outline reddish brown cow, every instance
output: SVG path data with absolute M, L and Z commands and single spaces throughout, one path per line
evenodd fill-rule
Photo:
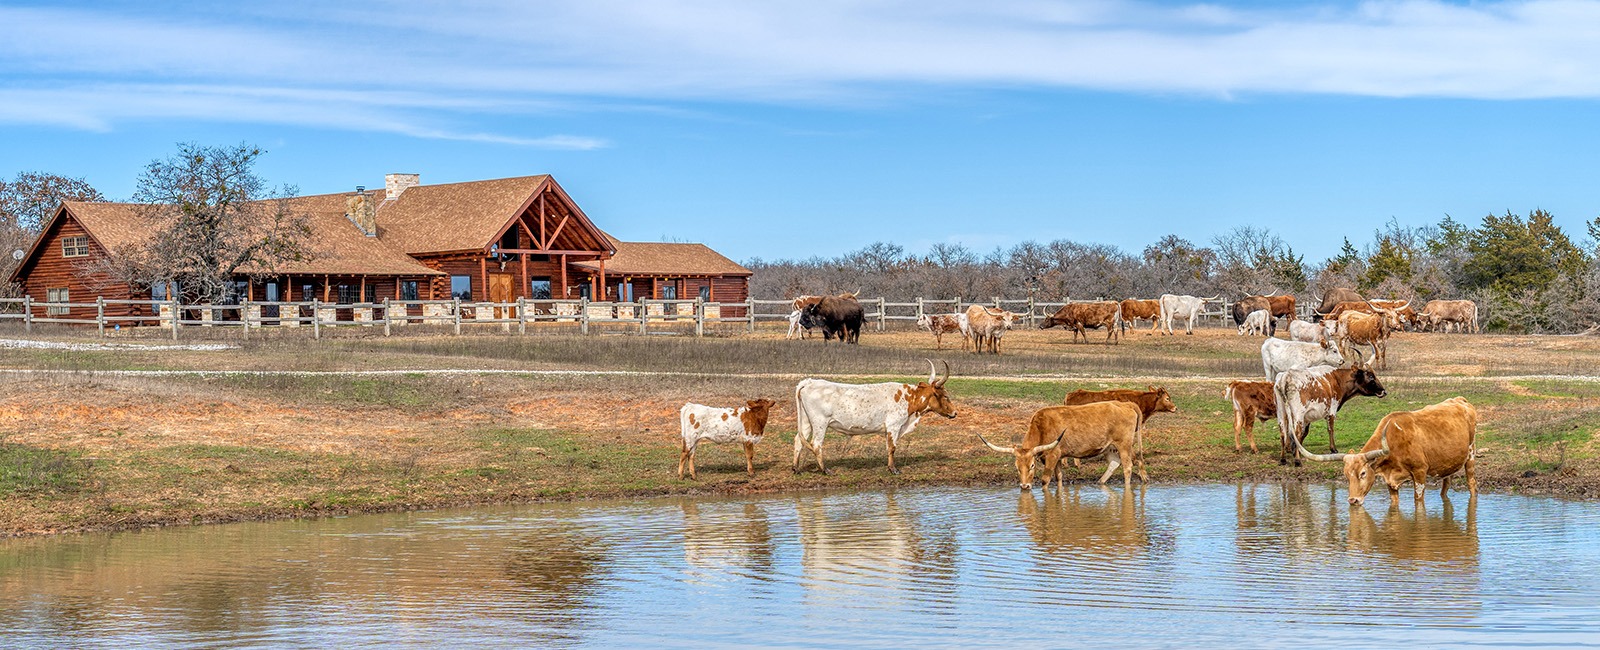
M 1175 404 L 1171 401 L 1168 391 L 1163 387 L 1147 386 L 1147 390 L 1143 391 L 1127 389 L 1114 389 L 1099 391 L 1089 391 L 1080 389 L 1067 393 L 1062 405 L 1071 406 L 1110 401 L 1120 401 L 1134 404 L 1140 408 L 1142 421 L 1147 421 L 1156 412 L 1176 412 Z
M 1122 324 L 1121 331 L 1125 332 L 1134 326 L 1134 320 L 1147 319 L 1152 323 L 1151 335 L 1155 332 L 1159 326 L 1160 304 L 1159 300 L 1149 300 L 1127 299 L 1120 302 Z
M 1125 486 L 1131 488 L 1131 474 L 1134 462 L 1138 460 L 1141 481 L 1148 482 L 1142 457 L 1136 455 L 1142 420 L 1138 406 L 1122 401 L 1111 401 L 1074 406 L 1052 406 L 1038 410 L 1030 421 L 1029 428 L 1020 445 L 1015 447 L 1000 447 L 978 436 L 991 450 L 1014 456 L 1021 489 L 1032 489 L 1034 460 L 1043 460 L 1045 488 L 1049 488 L 1052 480 L 1060 484 L 1060 460 L 1064 457 L 1084 459 L 1105 456 L 1109 458 L 1110 465 L 1099 481 L 1105 483 L 1117 467 L 1122 466 Z M 1113 448 L 1117 456 L 1110 455 Z
M 1413 482 L 1416 506 L 1423 506 L 1426 479 L 1431 476 L 1442 477 L 1441 498 L 1447 493 L 1451 476 L 1464 471 L 1470 495 L 1476 496 L 1477 488 L 1474 474 L 1477 415 L 1475 408 L 1463 397 L 1453 397 L 1443 402 L 1413 411 L 1393 412 L 1384 417 L 1371 437 L 1359 452 L 1346 454 L 1312 454 L 1299 446 L 1299 455 L 1314 461 L 1342 461 L 1349 486 L 1350 505 L 1360 505 L 1378 477 L 1382 477 L 1388 487 L 1392 503 L 1397 501 L 1400 487 L 1407 478 Z
M 1234 427 L 1236 451 L 1243 451 L 1240 442 L 1241 432 L 1249 438 L 1252 453 L 1258 453 L 1257 444 L 1253 434 L 1255 423 L 1277 419 L 1277 410 L 1272 383 L 1261 381 L 1231 381 L 1223 394 L 1232 404 L 1235 416 Z
M 1286 318 L 1292 320 L 1297 317 L 1296 306 L 1296 299 L 1294 295 L 1279 295 L 1275 296 L 1267 296 L 1270 305 L 1269 312 L 1274 319 L 1279 318 Z
M 1086 329 L 1106 328 L 1108 332 L 1106 342 L 1112 342 L 1118 335 L 1117 329 L 1121 320 L 1120 303 L 1107 301 L 1077 302 L 1066 304 L 1042 321 L 1039 328 L 1046 329 L 1059 325 L 1073 329 L 1074 333 L 1073 339 L 1075 343 L 1080 335 L 1088 342 Z

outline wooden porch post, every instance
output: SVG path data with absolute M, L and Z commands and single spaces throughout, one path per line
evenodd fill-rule
M 605 293 L 606 289 L 605 266 L 605 259 L 601 258 L 599 266 L 599 289 L 596 295 L 603 301 L 606 299 Z
M 531 288 L 528 267 L 528 253 L 520 253 L 521 263 L 521 287 L 520 291 L 514 292 L 514 295 L 528 297 Z
M 557 295 L 563 299 L 567 297 L 567 287 L 568 283 L 567 270 L 568 258 L 566 254 L 562 254 L 560 260 L 560 291 Z
M 356 302 L 360 303 L 365 301 L 366 295 L 365 289 L 366 283 L 366 275 L 361 275 L 359 284 L 358 295 Z
M 323 302 L 330 302 L 331 280 L 331 275 L 325 275 L 324 282 Z
M 480 271 L 481 289 L 484 293 L 483 299 L 478 298 L 477 291 L 473 291 L 473 300 L 488 300 L 488 294 L 487 263 L 487 254 L 480 258 Z

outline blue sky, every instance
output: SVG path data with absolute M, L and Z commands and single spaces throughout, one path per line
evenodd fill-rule
M 749 2 L 743 0 L 386 2 L 274 3 L 0 3 L 0 177 L 31 169 L 84 177 L 114 198 L 131 195 L 139 169 L 183 141 L 257 144 L 269 150 L 259 172 L 308 194 L 379 185 L 385 172 L 417 172 L 426 184 L 551 172 L 599 224 L 623 239 L 703 241 L 736 259 L 832 256 L 883 239 L 919 251 L 936 242 L 958 242 L 982 251 L 1030 239 L 1104 242 L 1135 251 L 1168 232 L 1201 242 L 1238 225 L 1268 226 L 1313 261 L 1335 253 L 1344 235 L 1359 243 L 1392 218 L 1409 225 L 1543 207 L 1575 236 L 1600 212 L 1600 2 L 1089 2 L 893 0 Z

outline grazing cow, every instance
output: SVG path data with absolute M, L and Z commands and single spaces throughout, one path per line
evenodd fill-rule
M 789 314 L 787 318 L 790 324 L 789 330 L 786 335 L 786 339 L 805 338 L 810 330 L 820 325 L 802 309 L 796 309 Z
M 1150 320 L 1152 324 L 1151 335 L 1159 328 L 1160 304 L 1159 300 L 1124 299 L 1120 305 L 1123 333 L 1135 326 L 1134 321 L 1143 319 Z
M 1270 313 L 1267 309 L 1258 309 L 1250 314 L 1238 328 L 1238 335 L 1245 335 L 1249 334 L 1271 336 L 1275 336 L 1275 320 L 1271 318 Z
M 1281 438 L 1280 464 L 1287 464 L 1289 456 L 1294 455 L 1294 465 L 1300 466 L 1300 457 L 1292 451 L 1295 445 L 1302 445 L 1312 421 L 1320 419 L 1327 421 L 1330 454 L 1337 452 L 1334 436 L 1335 418 L 1340 407 L 1347 401 L 1356 396 L 1384 397 L 1386 392 L 1378 377 L 1371 371 L 1361 367 L 1339 368 L 1324 365 L 1307 368 L 1297 368 L 1284 371 L 1274 383 L 1274 394 L 1278 408 L 1278 420 Z
M 1373 354 L 1368 362 L 1376 362 L 1378 369 L 1386 369 L 1386 354 L 1387 340 L 1391 333 L 1399 327 L 1399 316 L 1396 311 L 1378 308 L 1375 314 L 1347 311 L 1338 318 L 1333 338 L 1337 343 L 1343 355 L 1349 356 L 1353 345 L 1367 345 L 1373 347 Z
M 795 390 L 797 427 L 794 446 L 793 469 L 798 473 L 803 452 L 809 450 L 815 457 L 819 471 L 827 473 L 823 460 L 822 447 L 826 433 L 831 430 L 851 437 L 872 434 L 885 434 L 887 438 L 888 466 L 892 473 L 899 474 L 894 455 L 899 439 L 913 430 L 924 415 L 934 413 L 950 418 L 956 418 L 956 409 L 948 398 L 944 386 L 948 378 L 948 363 L 945 378 L 937 378 L 932 360 L 928 380 L 914 385 L 891 382 L 861 385 L 836 383 L 818 379 L 807 379 L 800 381 Z
M 1203 298 L 1186 295 L 1163 294 L 1160 298 L 1160 316 L 1162 328 L 1167 335 L 1172 335 L 1172 320 L 1177 317 L 1186 320 L 1186 333 L 1192 336 L 1194 322 L 1204 308 L 1205 302 L 1217 300 L 1220 296 L 1209 298 Z
M 1038 328 L 1045 329 L 1060 325 L 1074 330 L 1073 342 L 1077 341 L 1079 334 L 1088 343 L 1086 329 L 1106 328 L 1107 334 L 1106 342 L 1111 342 L 1117 337 L 1121 316 L 1119 303 L 1107 301 L 1068 303 L 1042 321 Z
M 1140 439 L 1140 411 L 1138 406 L 1124 401 L 1107 401 L 1074 406 L 1053 406 L 1040 409 L 1031 418 L 1028 431 L 1018 447 L 1002 447 L 989 442 L 980 435 L 980 440 L 993 451 L 1013 455 L 1019 475 L 1019 487 L 1024 490 L 1031 489 L 1033 480 L 1033 466 L 1036 459 L 1043 462 L 1044 487 L 1048 489 L 1053 479 L 1059 485 L 1061 478 L 1060 460 L 1065 457 L 1083 459 L 1105 456 L 1111 462 L 1099 482 L 1105 483 L 1117 467 L 1122 466 L 1125 486 L 1131 488 L 1131 472 L 1137 457 L 1141 481 L 1148 482 L 1142 457 L 1135 455 Z
M 1147 390 L 1115 389 L 1099 391 L 1075 390 L 1067 393 L 1063 400 L 1063 405 L 1071 406 L 1110 401 L 1120 401 L 1130 403 L 1140 407 L 1142 423 L 1158 412 L 1176 412 L 1175 404 L 1171 400 L 1168 391 L 1163 387 L 1147 386 Z
M 1327 313 L 1323 315 L 1324 320 L 1336 320 L 1345 313 L 1350 312 L 1372 314 L 1376 313 L 1377 309 L 1370 301 L 1352 301 L 1350 302 L 1343 302 L 1336 305 Z
M 1328 365 L 1339 366 L 1344 364 L 1344 359 L 1337 348 L 1329 343 L 1320 344 L 1271 338 L 1263 342 L 1261 354 L 1265 376 L 1268 381 L 1274 381 L 1281 372 L 1293 368 L 1303 368 L 1320 365 Z
M 1349 504 L 1361 505 L 1377 478 L 1381 475 L 1389 490 L 1391 503 L 1397 502 L 1400 487 L 1407 478 L 1413 482 L 1415 502 L 1419 512 L 1424 501 L 1425 483 L 1429 476 L 1442 477 L 1441 498 L 1447 493 L 1451 477 L 1458 472 L 1464 472 L 1470 494 L 1475 497 L 1477 493 L 1475 474 L 1475 438 L 1478 417 L 1475 408 L 1463 397 L 1454 397 L 1439 403 L 1412 411 L 1393 412 L 1384 417 L 1373 434 L 1359 452 L 1346 454 L 1312 454 L 1300 446 L 1297 452 L 1312 461 L 1342 461 L 1349 488 Z
M 737 442 L 742 443 L 747 461 L 747 473 L 753 477 L 754 444 L 761 442 L 771 407 L 775 406 L 775 401 L 764 398 L 747 401 L 745 406 L 736 408 L 718 408 L 687 402 L 680 410 L 682 444 L 677 476 L 682 479 L 686 463 L 691 479 L 697 479 L 695 464 L 695 452 L 699 442 L 728 443 Z
M 858 344 L 860 333 L 864 319 L 864 311 L 854 294 L 842 294 L 838 296 L 825 296 L 810 304 L 804 309 L 805 313 L 819 324 L 823 329 L 825 341 L 831 340 L 836 336 L 841 342 Z
M 974 346 L 974 352 L 980 353 L 986 351 L 999 355 L 999 345 L 1005 331 L 1012 327 L 1019 315 L 1008 311 L 990 308 L 979 305 L 970 305 L 965 314 L 969 326 L 970 336 Z
M 1419 315 L 1419 320 L 1431 329 L 1454 325 L 1461 331 L 1474 333 L 1479 332 L 1477 304 L 1470 300 L 1430 300 Z
M 1240 442 L 1241 433 L 1248 437 L 1252 453 L 1259 453 L 1253 433 L 1255 423 L 1277 419 L 1276 401 L 1271 383 L 1255 381 L 1231 381 L 1223 394 L 1231 403 L 1235 414 L 1234 427 L 1236 452 L 1243 451 Z
M 1314 323 L 1296 319 L 1289 322 L 1289 332 L 1291 340 L 1321 344 L 1326 344 L 1337 325 L 1337 321 L 1328 320 L 1321 323 Z
M 1247 296 L 1232 304 L 1230 308 L 1230 315 L 1237 326 L 1242 326 L 1250 314 L 1258 310 L 1271 310 L 1271 302 L 1266 296 Z
M 1365 302 L 1364 298 L 1356 291 L 1346 288 L 1336 288 L 1330 290 L 1322 296 L 1319 307 L 1314 312 L 1319 315 L 1326 316 L 1340 303 L 1353 302 Z
M 936 339 L 936 349 L 942 349 L 942 335 L 949 333 L 964 333 L 963 322 L 966 317 L 966 314 L 925 314 L 917 318 L 918 326 L 934 335 Z

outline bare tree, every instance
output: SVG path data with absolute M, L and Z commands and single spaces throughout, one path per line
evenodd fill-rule
M 290 185 L 271 192 L 252 167 L 264 151 L 247 145 L 213 147 L 184 142 L 175 156 L 151 162 L 140 177 L 134 201 L 146 204 L 153 233 L 144 243 L 115 251 L 106 264 L 112 277 L 141 287 L 173 282 L 181 289 L 181 299 L 205 302 L 224 302 L 232 296 L 235 277 L 245 272 L 274 276 L 279 264 L 309 259 L 310 214 L 291 209 L 288 199 L 296 193 Z
M 85 180 L 38 172 L 22 172 L 10 181 L 0 180 L 0 255 L 0 277 L 8 277 L 17 264 L 10 251 L 27 249 L 39 235 L 41 229 L 61 203 L 67 201 L 104 201 L 105 197 Z M 6 281 L 0 288 L 0 296 L 15 297 L 20 296 L 20 287 Z

